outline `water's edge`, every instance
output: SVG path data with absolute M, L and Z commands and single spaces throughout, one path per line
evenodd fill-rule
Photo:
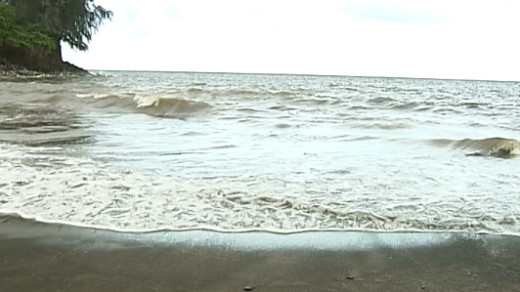
M 144 232 L 133 232 L 72 225 L 61 222 L 42 222 L 23 218 L 15 214 L 2 214 L 0 218 L 0 239 L 25 239 L 34 240 L 35 244 L 41 244 L 55 246 L 73 246 L 77 248 L 106 250 L 150 246 L 188 246 L 192 248 L 220 248 L 249 251 L 262 250 L 281 250 L 285 249 L 298 250 L 304 249 L 321 250 L 347 250 L 351 251 L 390 248 L 394 249 L 438 246 L 461 241 L 474 241 L 484 243 L 520 240 L 519 236 L 457 232 L 389 232 L 329 230 L 307 231 L 292 233 L 276 233 L 256 230 L 237 232 L 224 232 L 216 230 L 193 229 L 189 230 L 160 230 Z

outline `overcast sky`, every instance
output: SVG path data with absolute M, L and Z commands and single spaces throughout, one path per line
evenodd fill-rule
M 312 1 L 272 0 L 146 0 L 96 0 L 95 2 L 114 12 L 113 21 L 107 21 L 95 35 L 88 52 L 75 52 L 65 45 L 63 49 L 64 59 L 87 69 L 235 72 L 281 73 L 421 77 L 505 80 L 520 80 L 520 1 L 514 0 L 318 0 Z

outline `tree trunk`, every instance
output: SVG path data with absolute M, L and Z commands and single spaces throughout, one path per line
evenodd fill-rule
M 55 56 L 54 56 L 59 63 L 62 63 L 63 61 L 62 57 L 61 40 L 60 38 L 55 38 L 56 47 L 55 52 Z

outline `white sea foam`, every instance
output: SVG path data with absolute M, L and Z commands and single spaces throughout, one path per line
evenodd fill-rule
M 250 177 L 238 177 L 228 180 L 219 179 L 209 180 L 170 176 L 148 175 L 113 168 L 91 159 L 48 154 L 48 149 L 4 144 L 0 146 L 0 212 L 5 213 L 13 212 L 45 222 L 65 222 L 78 225 L 120 230 L 136 231 L 206 229 L 227 231 L 264 230 L 275 232 L 294 232 L 312 230 L 353 230 L 464 231 L 498 233 L 518 233 L 519 216 L 512 212 L 508 214 L 490 214 L 481 211 L 482 206 L 469 202 L 464 206 L 442 209 L 447 202 L 418 202 L 407 204 L 383 202 L 370 202 L 322 198 L 309 201 L 299 195 L 309 191 L 300 185 L 279 180 L 268 180 Z M 366 208 L 367 204 L 380 204 L 379 213 L 371 212 L 375 208 Z M 460 217 L 460 212 L 473 213 L 473 218 Z M 248 190 L 264 189 L 265 193 L 256 193 Z M 511 229 L 503 229 L 504 224 Z M 323 192 L 315 188 L 314 192 Z

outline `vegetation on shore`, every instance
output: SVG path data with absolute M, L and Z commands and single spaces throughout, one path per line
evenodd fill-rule
M 13 6 L 0 2 L 0 46 L 4 47 L 23 48 L 27 49 L 36 48 L 36 47 L 51 50 L 55 48 L 55 44 L 50 36 L 43 33 L 36 25 L 25 23 L 26 24 L 16 22 Z
M 42 72 L 65 72 L 86 73 L 85 71 L 62 60 L 61 49 L 62 42 L 67 43 L 73 48 L 84 51 L 88 50 L 88 44 L 91 40 L 93 35 L 99 28 L 104 20 L 112 18 L 112 12 L 95 4 L 93 0 L 0 0 L 0 71 L 6 68 L 21 67 Z

